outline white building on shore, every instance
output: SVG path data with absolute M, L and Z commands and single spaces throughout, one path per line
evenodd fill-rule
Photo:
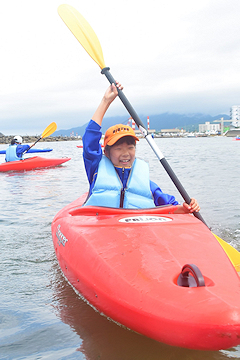
M 232 122 L 231 121 L 231 126 L 234 128 L 240 128 L 240 105 L 235 105 L 230 108 L 230 119 Z
M 220 125 L 219 123 L 213 124 L 212 124 L 209 122 L 205 122 L 205 124 L 199 124 L 199 132 L 202 133 L 216 133 L 220 131 Z

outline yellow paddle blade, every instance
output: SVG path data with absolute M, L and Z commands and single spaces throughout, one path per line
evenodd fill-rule
M 76 9 L 69 5 L 63 4 L 58 7 L 58 12 L 60 16 L 64 22 L 67 26 L 83 47 L 92 58 L 100 67 L 102 69 L 105 67 L 103 55 L 101 46 L 99 41 L 95 33 L 89 24 L 85 19 Z
M 41 138 L 45 138 L 45 137 L 49 136 L 56 131 L 57 127 L 56 123 L 54 122 L 52 122 L 43 132 L 41 136 Z
M 213 233 L 212 233 L 218 241 L 224 250 L 235 268 L 237 272 L 240 272 L 240 252 L 239 252 L 233 247 L 228 243 L 226 242 L 215 234 Z

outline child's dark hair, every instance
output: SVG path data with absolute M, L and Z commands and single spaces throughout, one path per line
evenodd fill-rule
M 16 139 L 12 139 L 11 141 L 11 145 L 14 145 L 16 141 L 14 140 Z
M 128 145 L 132 145 L 136 146 L 136 140 L 131 136 L 125 136 L 121 138 L 116 142 L 116 143 L 110 146 L 108 145 L 105 146 L 105 151 L 109 151 L 112 146 L 119 145 L 123 143 L 127 143 Z

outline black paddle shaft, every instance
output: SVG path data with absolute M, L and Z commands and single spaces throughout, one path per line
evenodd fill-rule
M 127 110 L 138 126 L 142 128 L 143 129 L 139 129 L 144 132 L 143 134 L 145 137 L 148 133 L 148 132 L 146 128 L 142 122 L 138 115 L 128 100 L 124 94 L 123 91 L 117 88 L 118 92 L 118 95 L 121 100 L 123 104 Z M 116 82 L 109 70 L 111 69 L 108 67 L 106 67 L 102 69 L 101 73 L 104 74 L 111 84 L 113 83 L 116 84 Z
M 42 139 L 42 137 L 41 137 L 35 141 L 30 147 L 30 148 L 23 153 L 23 155 L 29 151 L 33 146 L 36 146 L 34 145 Z
M 171 179 L 181 195 L 186 203 L 190 205 L 191 199 L 184 188 L 172 169 L 163 155 L 158 148 L 154 140 L 151 135 L 149 135 L 147 130 L 136 112 L 124 94 L 122 90 L 118 89 L 118 95 L 120 99 L 132 118 L 135 122 L 153 150 L 157 156 L 159 160 Z M 112 85 L 112 83 L 117 84 L 110 72 L 110 67 L 106 67 L 101 70 L 102 75 L 103 73 Z M 207 225 L 199 212 L 192 213 L 207 226 Z

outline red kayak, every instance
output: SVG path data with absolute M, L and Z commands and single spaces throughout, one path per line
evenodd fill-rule
M 54 167 L 62 164 L 70 160 L 72 158 L 46 158 L 35 156 L 37 157 L 33 157 L 22 160 L 16 161 L 7 162 L 0 164 L 0 172 L 15 171 L 31 170 L 35 169 L 44 168 Z
M 101 313 L 132 330 L 163 343 L 186 348 L 204 350 L 215 350 L 226 349 L 240 344 L 240 279 L 235 269 L 221 246 L 209 229 L 199 220 L 190 214 L 174 214 L 175 206 L 168 206 L 138 210 L 88 206 L 82 207 L 85 195 L 59 211 L 52 222 L 52 236 L 57 259 L 64 274 L 75 289 L 96 309 Z

